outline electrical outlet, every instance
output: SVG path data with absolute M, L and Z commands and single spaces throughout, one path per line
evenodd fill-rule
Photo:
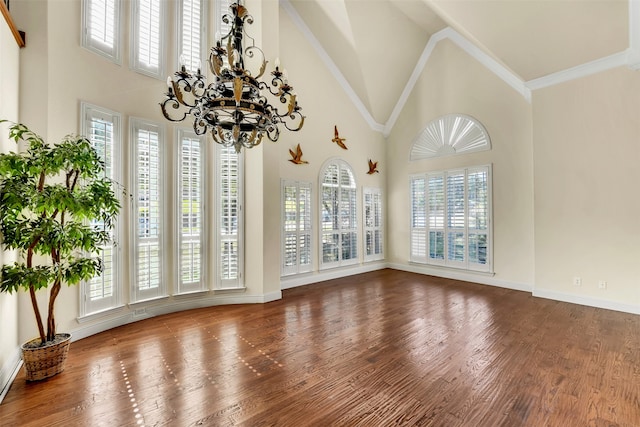
M 607 287 L 607 282 L 603 280 L 600 280 L 598 283 L 598 288 L 601 289 L 606 289 Z
M 582 277 L 574 277 L 573 280 L 573 285 L 576 286 L 581 286 L 582 283 L 581 278 Z

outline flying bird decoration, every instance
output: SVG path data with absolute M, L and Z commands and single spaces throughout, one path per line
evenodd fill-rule
M 289 161 L 295 164 L 308 164 L 308 161 L 304 160 L 302 160 L 302 156 L 303 154 L 301 149 L 300 144 L 298 144 L 295 152 L 289 148 L 289 152 L 292 158 L 293 159 L 289 159 Z
M 334 137 L 332 140 L 332 142 L 334 142 L 340 147 L 343 149 L 347 150 L 348 149 L 346 145 L 344 144 L 345 138 L 341 138 L 338 131 L 337 126 L 334 125 Z
M 370 158 L 368 162 L 369 168 L 367 174 L 379 173 L 378 169 L 377 171 L 377 166 L 378 162 L 373 162 Z

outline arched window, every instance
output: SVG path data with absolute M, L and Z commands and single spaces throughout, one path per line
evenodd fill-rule
M 357 189 L 354 175 L 350 166 L 345 161 L 333 159 L 327 162 L 322 168 L 320 174 L 320 220 L 321 224 L 320 237 L 321 251 L 320 268 L 328 268 L 358 263 L 357 198 Z
M 410 154 L 410 160 L 415 161 L 435 157 L 441 157 L 458 154 L 487 150 L 491 149 L 489 136 L 483 125 L 472 117 L 460 114 L 449 114 L 435 119 L 426 126 L 414 140 Z

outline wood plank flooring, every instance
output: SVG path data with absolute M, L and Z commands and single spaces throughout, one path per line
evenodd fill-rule
M 72 343 L 65 372 L 41 383 L 26 383 L 21 371 L 0 407 L 0 426 L 14 426 L 368 426 L 609 426 L 629 427 L 640 426 L 640 316 L 535 298 L 527 293 L 391 270 L 383 270 L 284 291 L 282 300 L 262 305 L 243 305 L 207 308 L 167 315 L 121 327 Z

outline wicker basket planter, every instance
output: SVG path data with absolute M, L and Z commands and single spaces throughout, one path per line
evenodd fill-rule
M 40 338 L 36 338 L 22 345 L 22 351 L 27 381 L 36 381 L 51 377 L 63 371 L 70 344 L 71 334 L 64 333 L 62 334 L 57 334 L 55 341 L 48 343 L 44 346 L 35 346 L 40 340 Z

